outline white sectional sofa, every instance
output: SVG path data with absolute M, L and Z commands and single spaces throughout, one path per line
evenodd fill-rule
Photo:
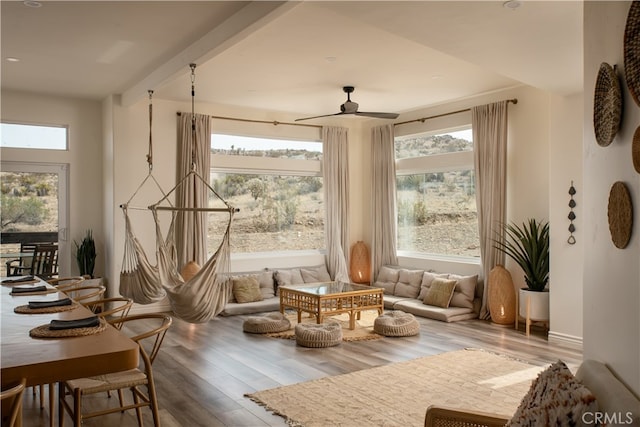
M 480 312 L 483 290 L 483 283 L 478 279 L 478 275 L 463 276 L 450 273 L 439 273 L 417 269 L 412 269 L 399 266 L 384 265 L 380 270 L 374 286 L 384 288 L 384 303 L 386 309 L 399 310 L 423 317 L 449 322 L 478 318 Z M 453 293 L 446 307 L 426 304 L 425 299 L 435 278 L 455 281 Z

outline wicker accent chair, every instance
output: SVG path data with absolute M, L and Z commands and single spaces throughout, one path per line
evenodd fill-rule
M 157 356 L 166 333 L 173 321 L 170 315 L 158 313 L 150 313 L 130 316 L 110 321 L 113 326 L 118 327 L 122 326 L 122 330 L 126 332 L 145 330 L 130 337 L 139 344 L 141 366 L 135 369 L 89 378 L 77 379 L 59 383 L 59 426 L 63 427 L 64 416 L 65 412 L 69 413 L 74 421 L 74 425 L 81 425 L 83 419 L 129 410 L 135 408 L 139 427 L 143 425 L 141 408 L 148 405 L 151 409 L 155 427 L 160 425 L 155 386 L 153 377 L 152 364 Z M 125 404 L 89 413 L 82 413 L 82 400 L 84 396 L 98 393 L 123 390 L 128 389 L 132 392 L 133 403 Z M 143 393 L 142 386 L 146 387 L 148 393 Z M 73 400 L 70 404 L 68 396 Z
M 509 420 L 509 418 L 505 418 L 492 414 L 476 411 L 464 411 L 441 407 L 433 405 L 427 408 L 424 426 L 427 427 L 503 427 Z
M 26 379 L 22 379 L 18 384 L 10 388 L 0 392 L 0 399 L 2 402 L 2 426 L 6 426 L 10 427 L 22 425 L 22 399 L 26 383 Z

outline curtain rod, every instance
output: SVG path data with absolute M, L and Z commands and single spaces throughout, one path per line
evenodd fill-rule
M 211 118 L 216 119 L 236 121 L 254 123 L 271 124 L 275 126 L 281 125 L 294 126 L 310 127 L 317 128 L 321 129 L 323 127 L 320 125 L 304 124 L 289 122 L 270 121 L 262 120 L 244 119 L 240 118 L 217 116 L 210 116 Z M 177 112 L 177 116 L 181 116 L 182 112 Z
M 424 123 L 427 120 L 442 117 L 460 113 L 464 112 L 471 111 L 471 108 L 467 108 L 465 109 L 459 110 L 447 113 L 427 117 L 396 123 L 394 123 L 394 126 L 404 125 L 409 123 L 420 122 Z M 517 104 L 518 102 L 517 98 L 509 99 L 505 102 L 510 103 Z

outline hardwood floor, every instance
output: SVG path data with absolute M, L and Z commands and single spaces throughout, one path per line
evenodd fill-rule
M 245 397 L 246 393 L 359 370 L 465 348 L 481 348 L 541 366 L 561 359 L 573 368 L 582 361 L 582 349 L 578 345 L 566 343 L 557 344 L 548 342 L 544 331 L 534 327 L 529 338 L 524 332 L 478 320 L 449 323 L 420 318 L 421 332 L 419 336 L 402 338 L 384 338 L 370 341 L 346 342 L 336 347 L 321 349 L 297 347 L 295 341 L 242 333 L 242 323 L 246 316 L 218 317 L 206 324 L 190 324 L 176 318 L 166 337 L 159 355 L 154 364 L 154 373 L 163 426 L 285 426 L 283 419 L 268 412 Z M 49 408 L 39 409 L 39 398 L 29 391 L 24 397 L 24 426 L 48 426 Z M 136 426 L 135 411 L 86 420 L 84 426 Z M 109 400 L 105 393 L 85 398 L 85 404 L 92 408 L 99 407 Z M 153 425 L 149 409 L 143 409 L 145 425 Z M 65 425 L 73 425 L 67 415 Z

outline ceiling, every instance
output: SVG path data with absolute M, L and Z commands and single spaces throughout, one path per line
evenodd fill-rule
M 154 99 L 191 100 L 191 80 L 189 63 L 195 63 L 196 101 L 305 115 L 336 113 L 346 98 L 341 86 L 356 86 L 352 99 L 360 104 L 361 111 L 390 111 L 399 113 L 522 84 L 564 95 L 582 91 L 582 3 L 578 1 L 521 1 L 518 9 L 505 8 L 502 1 L 306 1 L 302 2 L 180 1 L 40 1 L 41 7 L 27 7 L 22 1 L 1 1 L 1 88 L 98 100 L 119 93 L 125 106 L 146 98 L 148 89 L 154 89 Z

